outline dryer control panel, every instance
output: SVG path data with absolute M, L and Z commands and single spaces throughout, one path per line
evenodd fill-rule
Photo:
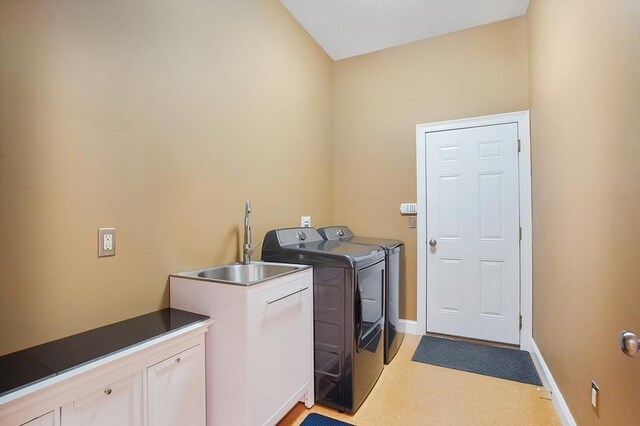
M 318 229 L 318 232 L 327 240 L 348 240 L 354 236 L 353 232 L 351 231 L 349 227 L 345 226 L 333 226 L 331 227 L 326 227 Z

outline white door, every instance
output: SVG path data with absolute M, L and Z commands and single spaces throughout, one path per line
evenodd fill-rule
M 518 159 L 518 129 L 516 123 L 503 124 L 426 133 L 426 156 L 427 266 L 427 331 L 437 333 L 519 345 L 520 290 L 519 255 L 520 245 Z

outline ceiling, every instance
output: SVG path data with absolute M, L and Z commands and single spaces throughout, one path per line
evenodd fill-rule
M 327 53 L 334 60 L 338 60 L 408 43 L 448 33 L 478 26 L 526 14 L 529 0 L 279 0 L 285 7 Z

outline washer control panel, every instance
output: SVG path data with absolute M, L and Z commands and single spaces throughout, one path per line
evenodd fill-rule
M 284 246 L 298 244 L 302 242 L 310 243 L 311 242 L 322 241 L 324 240 L 315 228 L 305 227 L 303 228 L 293 228 L 277 230 L 278 240 L 281 246 Z

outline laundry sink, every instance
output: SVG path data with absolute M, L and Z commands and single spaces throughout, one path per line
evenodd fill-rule
M 214 266 L 202 269 L 174 274 L 174 276 L 192 278 L 197 279 L 231 284 L 248 286 L 291 273 L 311 267 L 306 265 L 299 265 L 285 264 L 266 262 L 252 262 L 248 264 L 238 263 Z

